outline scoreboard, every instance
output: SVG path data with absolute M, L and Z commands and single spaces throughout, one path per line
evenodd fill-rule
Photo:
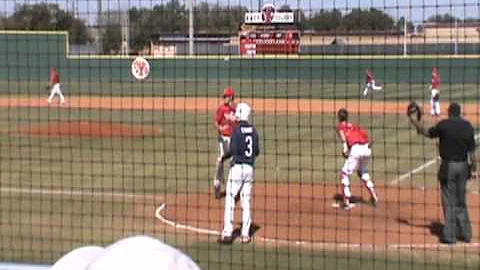
M 284 31 L 279 30 L 275 31 L 248 31 L 240 33 L 240 54 L 243 55 L 270 54 L 298 54 L 300 51 L 300 35 L 299 31 L 293 30 Z
M 298 54 L 300 51 L 300 33 L 295 24 L 294 17 L 294 13 L 289 11 L 276 11 L 274 4 L 265 4 L 260 12 L 246 12 L 242 29 L 239 33 L 240 50 L 240 54 L 253 56 L 259 54 Z

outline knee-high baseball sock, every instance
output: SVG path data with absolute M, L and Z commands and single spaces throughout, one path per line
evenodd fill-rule
M 374 185 L 370 178 L 370 176 L 368 173 L 364 173 L 361 177 L 363 183 L 368 190 L 370 195 L 374 200 L 378 200 L 378 197 L 376 193 Z
M 351 196 L 352 196 L 351 192 L 350 185 L 345 185 L 344 183 L 343 187 L 342 192 L 343 190 L 343 200 L 345 204 L 349 204 L 350 202 Z
M 370 87 L 366 87 L 363 92 L 363 95 L 366 96 L 368 94 L 369 88 Z

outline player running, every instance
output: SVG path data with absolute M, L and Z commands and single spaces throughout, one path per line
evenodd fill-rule
M 233 240 L 234 220 L 235 198 L 240 193 L 240 200 L 243 212 L 242 214 L 241 243 L 248 243 L 251 241 L 250 230 L 252 224 L 251 203 L 251 198 L 254 181 L 254 168 L 256 157 L 260 154 L 259 143 L 259 139 L 258 134 L 255 128 L 249 121 L 251 109 L 246 103 L 241 103 L 237 106 L 235 115 L 239 118 L 239 124 L 234 130 L 231 139 L 231 148 L 222 159 L 232 157 L 231 168 L 229 173 L 226 191 L 224 221 L 224 227 L 218 243 L 231 243 Z
M 375 78 L 373 72 L 369 69 L 367 69 L 366 72 L 366 85 L 364 90 L 363 93 L 364 96 L 367 96 L 370 90 L 379 91 L 383 90 L 384 89 L 380 86 L 377 86 L 375 83 Z
M 64 104 L 65 101 L 64 96 L 61 90 L 60 80 L 60 76 L 57 69 L 58 68 L 52 67 L 50 73 L 50 81 L 48 85 L 48 89 L 50 89 L 50 94 L 47 100 L 49 104 L 51 103 L 55 95 L 58 95 L 60 99 L 60 104 Z
M 218 108 L 215 115 L 215 126 L 217 130 L 218 134 L 219 148 L 219 152 L 217 160 L 216 167 L 214 182 L 214 186 L 215 196 L 218 200 L 222 197 L 221 190 L 221 186 L 223 182 L 224 178 L 224 162 L 223 155 L 229 151 L 230 143 L 230 138 L 232 134 L 234 128 L 237 122 L 237 118 L 235 116 L 235 106 L 234 99 L 236 94 L 234 88 L 229 87 L 224 90 L 223 95 L 223 102 Z
M 341 178 L 343 197 L 343 204 L 335 203 L 333 207 L 342 207 L 347 210 L 351 209 L 355 206 L 351 201 L 350 179 L 355 170 L 356 170 L 362 181 L 370 193 L 371 198 L 370 200 L 373 205 L 376 206 L 378 201 L 378 197 L 375 191 L 374 185 L 368 172 L 368 164 L 370 161 L 372 152 L 370 147 L 371 143 L 367 132 L 357 125 L 348 121 L 348 111 L 342 107 L 337 113 L 338 121 L 337 132 L 343 144 L 343 156 L 347 158 L 342 169 Z
M 440 94 L 439 89 L 441 81 L 439 70 L 437 67 L 433 67 L 432 70 L 432 76 L 430 88 L 431 92 L 431 97 L 430 101 L 431 107 L 431 115 L 435 117 L 440 115 L 440 102 L 439 97 L 440 99 Z

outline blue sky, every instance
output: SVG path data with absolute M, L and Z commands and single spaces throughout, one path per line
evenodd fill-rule
M 453 13 L 462 18 L 467 17 L 476 18 L 480 18 L 480 0 L 202 0 L 205 2 L 214 3 L 218 3 L 226 5 L 236 5 L 240 4 L 247 7 L 252 10 L 256 10 L 258 6 L 258 1 L 263 1 L 263 3 L 273 3 L 277 5 L 288 4 L 294 8 L 299 4 L 302 9 L 308 11 L 313 11 L 321 9 L 330 9 L 337 8 L 346 12 L 351 9 L 356 7 L 367 8 L 374 7 L 385 11 L 395 18 L 407 15 L 415 23 L 419 23 L 434 14 Z M 74 5 L 78 6 L 79 14 L 90 22 L 95 22 L 97 7 L 97 0 L 0 0 L 0 13 L 4 14 L 8 14 L 12 13 L 16 4 L 34 3 L 43 2 L 58 3 L 64 8 L 68 6 L 70 8 Z M 126 9 L 133 6 L 152 7 L 156 4 L 166 3 L 169 0 L 102 0 L 102 6 L 104 10 L 111 10 Z M 181 2 L 186 3 L 186 0 L 180 0 Z M 199 0 L 194 0 L 196 2 L 202 2 Z

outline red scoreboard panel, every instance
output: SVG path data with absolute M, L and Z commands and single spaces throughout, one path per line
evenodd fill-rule
M 245 31 L 240 33 L 240 54 L 243 55 L 270 54 L 298 54 L 300 51 L 300 33 L 296 30 L 289 30 L 285 31 L 279 30 L 273 31 Z

